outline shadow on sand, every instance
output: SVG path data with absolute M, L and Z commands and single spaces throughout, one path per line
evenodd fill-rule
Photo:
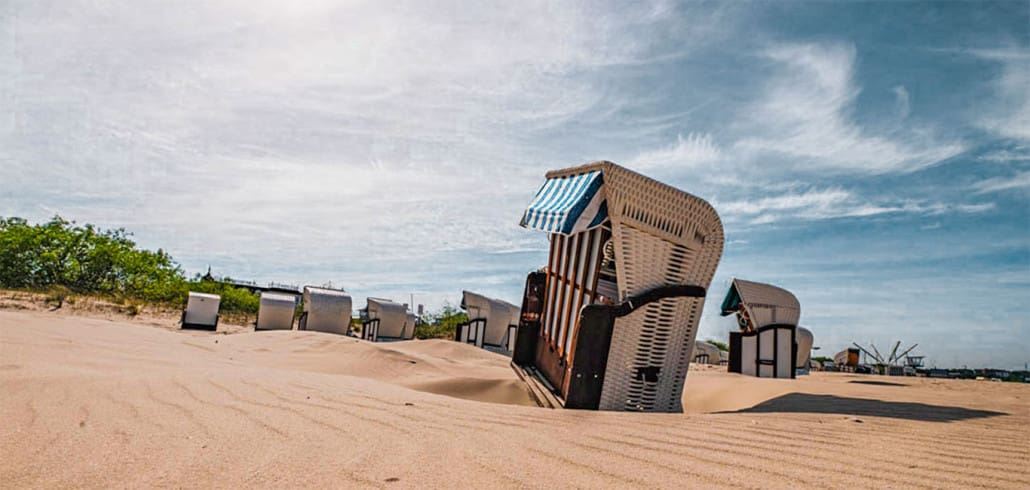
M 910 386 L 905 384 L 885 381 L 865 380 L 853 380 L 848 382 L 850 383 L 861 384 L 881 386 L 892 386 L 899 387 Z
M 750 408 L 726 413 L 812 413 L 883 417 L 934 422 L 947 422 L 1004 415 L 1009 414 L 1001 412 L 971 409 L 960 407 L 931 405 L 919 403 L 883 401 L 879 400 L 809 394 L 791 393 L 767 401 Z

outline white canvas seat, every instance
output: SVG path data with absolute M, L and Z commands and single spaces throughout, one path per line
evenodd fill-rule
M 296 297 L 290 295 L 265 291 L 261 293 L 259 309 L 255 330 L 293 330 L 293 321 L 296 305 Z
M 722 304 L 722 316 L 735 315 L 740 332 L 730 332 L 730 348 L 729 371 L 759 377 L 794 378 L 797 372 L 800 353 L 798 326 L 801 311 L 799 301 L 791 292 L 773 285 L 734 278 Z M 812 332 L 805 330 L 808 336 L 801 339 L 808 344 L 806 351 L 811 352 Z
M 216 330 L 219 318 L 220 296 L 212 294 L 193 292 L 188 293 L 187 303 L 182 315 L 181 324 L 182 328 Z
M 724 238 L 721 221 L 709 202 L 606 161 L 546 173 L 545 181 L 523 215 L 521 226 L 549 233 L 550 257 L 544 270 L 528 275 L 513 360 L 514 370 L 531 384 L 531 390 L 542 405 L 592 409 L 675 412 L 682 411 L 682 390 L 692 356 L 697 327 L 704 304 L 704 296 L 721 256 Z
M 517 327 L 520 312 L 519 307 L 505 301 L 488 297 L 468 291 L 463 291 L 463 298 L 460 306 L 467 311 L 468 321 L 458 326 L 455 337 L 457 341 L 476 345 L 477 347 L 506 352 L 512 351 L 514 347 L 515 331 Z
M 351 321 L 352 301 L 350 295 L 340 290 L 307 286 L 303 289 L 303 310 L 297 329 L 348 335 Z
M 373 341 L 409 340 L 414 338 L 414 332 L 416 321 L 415 315 L 408 311 L 405 305 L 384 299 L 374 298 L 367 298 L 366 317 L 363 321 L 362 339 Z
M 719 365 L 721 361 L 721 352 L 718 347 L 708 342 L 696 341 L 694 345 L 693 358 L 693 362 L 700 364 L 715 365 Z

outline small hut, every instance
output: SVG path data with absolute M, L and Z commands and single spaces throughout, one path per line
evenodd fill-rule
M 416 324 L 416 316 L 408 310 L 405 305 L 385 299 L 369 297 L 365 311 L 365 317 L 362 322 L 362 338 L 371 341 L 384 341 L 409 340 L 414 338 L 414 331 Z
M 216 330 L 219 318 L 220 295 L 195 292 L 189 292 L 186 306 L 182 313 L 181 324 L 182 328 L 210 330 Z
M 309 286 L 305 286 L 303 292 L 303 310 L 298 325 L 298 330 L 307 330 L 348 335 L 351 321 L 352 299 L 348 294 L 341 290 Z
M 255 330 L 293 330 L 293 322 L 296 305 L 296 296 L 265 291 L 260 294 L 260 301 L 259 308 Z
M 455 340 L 460 342 L 473 344 L 478 347 L 496 351 L 509 352 L 513 350 L 520 311 L 519 307 L 505 301 L 488 297 L 468 291 L 463 291 L 461 307 L 467 311 L 468 321 L 459 325 L 456 330 Z
M 796 297 L 787 290 L 768 284 L 737 279 L 733 279 L 729 290 L 722 304 L 721 312 L 723 316 L 735 314 L 740 332 L 730 332 L 729 353 L 729 371 L 759 377 L 792 378 L 796 377 L 797 361 L 797 326 L 800 315 L 800 306 Z

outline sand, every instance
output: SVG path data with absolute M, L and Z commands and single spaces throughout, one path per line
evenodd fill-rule
M 454 342 L 432 341 L 376 344 L 315 332 L 206 333 L 157 328 L 126 319 L 100 319 L 42 311 L 0 311 L 0 481 L 2 488 L 51 487 L 500 487 L 785 488 L 952 487 L 1030 488 L 1030 385 L 817 373 L 794 381 L 745 378 L 708 366 L 692 366 L 686 385 L 685 414 L 649 414 L 546 410 L 534 407 L 503 357 Z

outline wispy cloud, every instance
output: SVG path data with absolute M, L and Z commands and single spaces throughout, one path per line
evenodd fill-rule
M 988 211 L 996 206 L 992 203 L 948 203 L 908 200 L 893 201 L 889 200 L 875 201 L 840 188 L 810 189 L 798 192 L 791 192 L 759 199 L 722 202 L 716 201 L 715 206 L 726 223 L 730 224 L 741 223 L 751 225 L 758 225 L 790 221 L 808 221 L 843 218 L 857 218 L 893 214 L 914 214 L 935 215 L 947 213 L 978 213 Z
M 969 50 L 972 55 L 1000 64 L 1000 74 L 991 83 L 996 99 L 983 107 L 977 108 L 982 111 L 977 120 L 980 126 L 1002 137 L 1025 141 L 1030 141 L 1030 90 L 1026 87 L 1030 87 L 1030 49 L 1023 48 Z
M 998 192 L 1010 190 L 1030 188 L 1030 171 L 1023 171 L 1014 175 L 994 177 L 977 182 L 972 187 L 975 193 L 980 194 Z
M 774 66 L 775 73 L 757 102 L 744 110 L 743 130 L 753 134 L 744 136 L 736 142 L 736 147 L 759 161 L 778 155 L 781 165 L 801 171 L 825 171 L 866 173 L 907 172 L 921 169 L 952 157 L 965 150 L 964 144 L 957 141 L 941 141 L 925 128 L 910 130 L 889 130 L 885 128 L 865 128 L 854 122 L 851 113 L 861 88 L 855 82 L 856 49 L 852 44 L 785 44 L 772 47 L 763 54 Z M 907 106 L 908 94 L 906 89 L 904 99 Z

